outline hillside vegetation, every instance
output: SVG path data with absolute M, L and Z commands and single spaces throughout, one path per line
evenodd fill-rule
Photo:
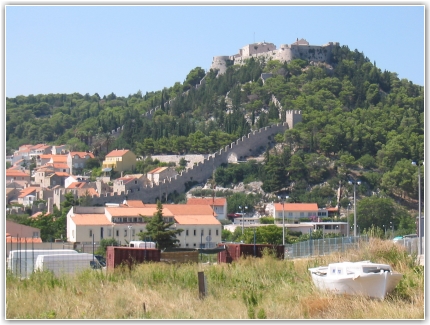
M 224 186 L 241 182 L 263 181 L 263 191 L 271 193 L 286 191 L 291 202 L 318 202 L 319 206 L 340 204 L 344 209 L 351 203 L 352 185 L 348 185 L 348 180 L 359 178 L 363 183 L 356 189 L 363 205 L 358 205 L 358 213 L 370 213 L 361 228 L 366 228 L 373 224 L 381 227 L 393 222 L 395 228 L 415 232 L 414 217 L 409 210 L 413 206 L 416 210 L 418 169 L 410 161 L 422 162 L 424 158 L 424 88 L 404 79 L 399 79 L 395 72 L 382 71 L 362 53 L 343 46 L 335 48 L 329 62 L 320 64 L 297 59 L 287 63 L 250 59 L 242 66 L 230 66 L 223 76 L 212 70 L 206 74 L 204 85 L 194 88 L 206 73 L 199 66 L 190 72 L 183 83 L 177 82 L 172 87 L 144 94 L 140 91 L 127 97 L 120 97 L 112 93 L 102 98 L 97 94 L 39 94 L 6 99 L 6 150 L 8 155 L 21 144 L 36 143 L 68 144 L 71 150 L 93 150 L 100 162 L 107 151 L 116 148 L 127 148 L 142 156 L 158 154 L 212 153 L 253 130 L 285 120 L 285 110 L 302 110 L 303 121 L 276 138 L 276 149 L 266 150 L 262 164 L 255 161 L 235 166 L 224 166 L 216 171 L 215 182 Z M 108 132 L 124 125 L 124 130 L 117 139 Z M 160 107 L 151 118 L 141 116 L 156 106 Z M 260 77 L 263 71 L 274 74 L 263 83 Z M 338 203 L 336 192 L 340 185 L 345 189 Z M 272 103 L 272 94 L 281 103 L 281 110 Z M 136 168 L 142 172 L 146 166 L 143 160 Z

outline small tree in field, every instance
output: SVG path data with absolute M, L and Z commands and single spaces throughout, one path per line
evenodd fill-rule
M 105 257 L 106 257 L 106 250 L 108 246 L 118 246 L 118 242 L 113 238 L 105 238 L 101 239 L 99 248 L 96 250 L 95 254 L 97 255 L 101 255 Z
M 138 235 L 141 241 L 150 236 L 157 245 L 157 249 L 163 249 L 177 246 L 178 239 L 176 239 L 176 235 L 180 235 L 183 229 L 169 229 L 175 222 L 165 222 L 162 211 L 163 207 L 160 201 L 157 201 L 157 210 L 152 217 L 143 217 L 146 223 L 147 223 L 145 232 L 140 232 Z

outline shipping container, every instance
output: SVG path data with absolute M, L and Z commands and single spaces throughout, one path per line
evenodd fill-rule
M 108 246 L 106 253 L 106 265 L 108 270 L 112 270 L 117 267 L 123 264 L 130 267 L 134 264 L 137 263 L 137 264 L 145 262 L 160 262 L 160 255 L 161 251 L 158 249 L 149 249 L 130 247 L 126 247 Z
M 218 263 L 229 263 L 239 260 L 241 256 L 248 257 L 262 257 L 264 249 L 269 249 L 274 253 L 276 257 L 280 259 L 284 259 L 284 245 L 254 244 L 243 244 L 225 243 L 221 244 L 225 245 L 226 249 L 218 253 Z

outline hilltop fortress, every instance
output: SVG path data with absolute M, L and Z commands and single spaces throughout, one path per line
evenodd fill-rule
M 218 70 L 220 74 L 224 74 L 230 64 L 243 64 L 244 61 L 252 57 L 257 58 L 263 58 L 267 60 L 278 60 L 282 62 L 288 62 L 294 59 L 302 59 L 317 62 L 327 62 L 330 56 L 333 47 L 338 46 L 339 42 L 330 42 L 321 46 L 311 45 L 304 39 L 298 40 L 290 45 L 286 44 L 281 44 L 279 49 L 272 43 L 263 42 L 257 43 L 249 44 L 239 49 L 239 53 L 231 56 L 214 56 L 210 69 Z

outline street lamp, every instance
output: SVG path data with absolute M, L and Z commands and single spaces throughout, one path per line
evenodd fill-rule
M 386 235 L 387 237 L 386 232 L 386 225 L 383 225 L 384 229 L 384 232 L 385 238 L 386 240 Z
M 130 225 L 128 226 L 129 232 L 129 244 L 131 241 L 131 236 L 132 228 L 134 228 Z
M 353 188 L 354 190 L 354 237 L 358 236 L 357 235 L 357 227 L 356 210 L 356 184 L 360 185 L 361 183 L 361 181 L 350 181 L 347 183 L 355 185 L 354 186 Z
M 418 167 L 418 196 L 419 200 L 418 213 L 418 236 L 419 240 L 418 255 L 421 255 L 422 253 L 422 236 L 421 217 L 421 166 L 415 162 L 412 162 L 412 166 L 413 165 Z
M 394 237 L 394 227 L 392 222 L 390 222 L 390 228 L 392 232 L 392 237 Z
M 283 197 L 279 196 L 278 197 L 281 201 L 283 210 L 282 211 L 282 223 L 283 221 L 282 227 L 283 233 L 282 231 L 283 237 L 282 236 L 283 241 L 283 246 L 285 246 L 285 211 L 284 206 L 285 200 L 289 197 L 287 196 Z
M 243 208 L 242 206 L 239 206 L 239 210 L 240 208 L 242 212 L 242 236 L 244 233 L 244 213 L 243 211 L 245 207 L 245 211 L 247 208 L 247 206 L 246 206 Z

